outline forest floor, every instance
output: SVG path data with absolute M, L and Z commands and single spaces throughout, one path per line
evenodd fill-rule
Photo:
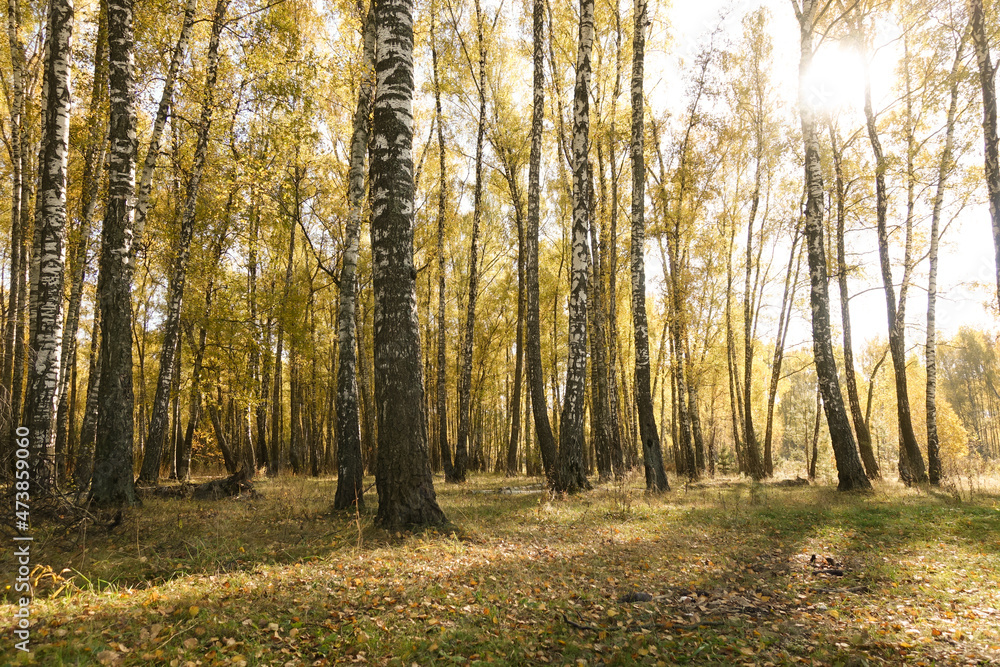
M 477 475 L 463 487 L 437 481 L 438 498 L 454 528 L 392 534 L 372 526 L 373 512 L 330 513 L 334 484 L 330 479 L 258 480 L 259 496 L 211 501 L 148 499 L 113 529 L 95 527 L 67 534 L 35 526 L 32 559 L 38 588 L 31 604 L 30 654 L 13 649 L 14 595 L 9 586 L 0 606 L 0 663 L 15 665 L 321 665 L 344 663 L 404 665 L 496 664 L 525 665 L 740 664 L 753 665 L 1000 664 L 1000 494 L 986 489 L 910 489 L 884 482 L 870 495 L 840 494 L 828 486 L 786 487 L 721 478 L 686 488 L 675 480 L 672 492 L 653 499 L 643 494 L 640 475 L 563 500 L 529 488 L 530 480 Z M 3 558 L 0 576 L 13 583 L 12 558 Z

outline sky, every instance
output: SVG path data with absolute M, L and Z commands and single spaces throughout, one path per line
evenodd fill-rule
M 683 62 L 691 62 L 708 34 L 718 26 L 723 15 L 723 32 L 735 37 L 739 35 L 741 18 L 763 4 L 770 9 L 776 80 L 790 100 L 795 100 L 798 88 L 799 31 L 790 0 L 700 0 L 696 1 L 677 0 L 665 10 L 673 43 L 670 53 L 653 55 L 647 71 L 647 90 L 654 108 L 672 98 L 668 91 L 677 86 L 678 58 Z M 938 275 L 937 329 L 946 339 L 966 325 L 993 331 L 997 330 L 995 295 L 996 276 L 989 213 L 985 204 L 967 206 L 942 238 Z M 861 349 L 866 341 L 887 337 L 886 303 L 878 270 L 874 221 L 871 229 L 856 232 L 852 244 L 860 252 L 871 247 L 869 277 L 850 284 L 852 327 L 856 349 Z M 827 66 L 816 76 L 828 76 L 831 90 L 845 98 L 855 114 L 860 114 L 863 90 L 858 81 L 859 69 L 831 48 L 825 56 Z M 916 270 L 907 306 L 907 345 L 911 352 L 922 348 L 925 334 L 927 260 L 923 260 Z M 891 45 L 880 50 L 872 66 L 874 106 L 878 109 L 881 101 L 888 105 L 893 65 L 897 57 Z M 800 318 L 789 334 L 789 340 L 805 344 L 811 339 L 808 318 Z M 833 322 L 839 323 L 836 284 L 832 281 Z M 896 267 L 894 277 L 899 280 L 902 268 Z M 990 303 L 993 313 L 985 307 Z

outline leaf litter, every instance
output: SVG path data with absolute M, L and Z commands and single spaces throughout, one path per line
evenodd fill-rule
M 572 498 L 550 498 L 542 493 L 478 493 L 500 478 L 484 477 L 464 488 L 439 484 L 439 500 L 458 527 L 391 534 L 371 527 L 371 514 L 345 515 L 325 513 L 323 493 L 300 493 L 301 518 L 287 520 L 287 505 L 259 503 L 251 513 L 235 502 L 201 515 L 187 500 L 158 499 L 148 502 L 132 534 L 113 534 L 92 548 L 86 565 L 69 557 L 74 586 L 33 600 L 32 654 L 0 653 L 4 664 L 198 665 L 459 664 L 587 665 L 750 664 L 757 665 L 1000 664 L 1000 546 L 995 498 L 954 506 L 932 495 L 898 497 L 888 484 L 875 495 L 845 498 L 828 489 L 812 487 L 751 492 L 748 485 L 729 482 L 637 501 L 624 515 L 611 486 Z M 271 479 L 262 485 L 265 497 L 296 481 Z M 67 553 L 43 553 L 53 570 L 62 570 Z M 155 545 L 144 563 L 134 556 L 144 541 Z M 166 530 L 186 507 L 184 532 Z M 13 617 L 12 598 L 7 597 L 0 629 Z

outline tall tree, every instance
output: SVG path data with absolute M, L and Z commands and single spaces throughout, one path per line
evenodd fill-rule
M 526 307 L 526 348 L 528 364 L 528 378 L 533 418 L 544 470 L 549 487 L 555 488 L 558 484 L 557 449 L 549 419 L 544 383 L 541 349 L 539 289 L 539 262 L 540 176 L 541 152 L 544 112 L 544 74 L 543 63 L 544 25 L 544 0 L 533 0 L 532 20 L 533 50 L 533 87 L 532 120 L 527 213 L 527 225 L 525 241 L 526 266 L 525 275 L 527 296 Z
M 107 30 L 107 4 L 105 0 L 100 3 L 93 81 L 87 121 L 90 125 L 84 151 L 84 164 L 81 182 L 81 200 L 76 245 L 72 251 L 69 264 L 70 296 L 67 304 L 62 346 L 63 350 L 60 377 L 55 444 L 57 473 L 61 477 L 69 445 L 73 443 L 75 434 L 70 422 L 75 410 L 75 401 L 71 401 L 71 379 L 77 367 L 77 340 L 91 235 L 91 228 L 99 197 L 107 147 L 107 124 L 105 116 L 108 66 L 106 54 Z
M 595 217 L 593 177 L 592 172 L 588 178 L 591 214 L 590 236 L 592 253 L 589 292 L 593 302 L 588 310 L 590 332 L 589 341 L 592 360 L 591 369 L 591 409 L 590 430 L 593 450 L 595 454 L 599 478 L 602 482 L 610 479 L 612 470 L 611 459 L 612 438 L 610 430 L 610 412 L 606 328 L 603 287 L 604 279 L 604 265 L 600 240 L 597 230 L 598 225 L 593 223 Z M 596 142 L 602 189 L 601 219 L 606 215 L 606 190 L 603 177 L 603 156 L 600 142 Z
M 426 426 L 423 413 L 423 384 L 415 289 L 416 273 L 413 261 L 414 187 L 412 152 L 413 136 L 413 35 L 412 0 L 374 0 L 376 35 L 376 90 L 373 119 L 373 135 L 370 149 L 372 205 L 371 237 L 374 293 L 376 303 L 374 329 L 375 382 L 378 438 L 376 480 L 379 503 L 376 522 L 384 527 L 442 523 L 446 519 L 436 500 L 428 457 Z
M 607 256 L 608 275 L 607 372 L 609 391 L 609 427 L 612 470 L 618 478 L 624 476 L 624 465 L 620 416 L 622 406 L 617 382 L 618 366 L 617 280 L 618 276 L 618 223 L 620 207 L 617 149 L 620 139 L 617 127 L 618 99 L 621 95 L 623 67 L 622 58 L 622 41 L 623 33 L 620 4 L 614 2 L 615 35 L 615 78 L 612 95 L 611 118 L 608 135 L 609 159 L 611 174 L 610 228 L 604 226 L 601 231 L 607 231 L 608 238 L 602 242 L 602 249 Z
M 805 155 L 805 179 L 807 191 L 805 228 L 805 238 L 810 274 L 810 301 L 812 317 L 813 348 L 823 406 L 830 432 L 838 471 L 839 487 L 841 491 L 870 489 L 871 485 L 864 472 L 841 394 L 832 342 L 829 311 L 829 300 L 823 216 L 824 191 L 820 158 L 816 103 L 806 85 L 806 78 L 813 60 L 813 35 L 829 4 L 823 4 L 818 0 L 791 0 L 800 29 L 799 108 Z
M 181 217 L 179 241 L 172 267 L 167 299 L 167 311 L 160 354 L 160 366 L 142 467 L 139 477 L 140 483 L 158 484 L 162 448 L 168 420 L 168 406 L 174 369 L 174 357 L 179 341 L 181 311 L 194 228 L 197 201 L 208 150 L 209 139 L 215 105 L 214 96 L 219 64 L 219 46 L 229 0 L 217 0 L 214 13 L 208 52 L 208 62 L 201 113 L 197 129 L 197 140 L 191 172 L 180 213 Z
M 31 167 L 31 154 L 27 103 L 34 91 L 32 82 L 35 77 L 29 75 L 26 50 L 22 35 L 22 7 L 19 0 L 7 0 L 7 29 L 11 66 L 10 97 L 8 104 L 10 115 L 10 131 L 9 154 L 11 166 L 11 265 L 7 317 L 4 333 L 4 353 L 2 371 L 2 399 L 7 410 L 5 415 L 8 439 L 4 442 L 9 447 L 5 454 L 8 460 L 12 460 L 16 429 L 20 426 L 19 420 L 21 408 L 24 362 L 24 324 L 26 308 L 26 268 L 28 261 L 27 233 L 29 229 L 31 210 L 30 203 L 34 178 Z
M 2 375 L 0 379 L 0 400 L 5 408 L 10 409 L 13 391 L 13 362 L 15 354 L 15 326 L 17 315 L 22 309 L 18 299 L 18 276 L 24 273 L 21 264 L 21 233 L 20 223 L 22 200 L 23 139 L 22 119 L 24 107 L 24 46 L 20 36 L 20 4 L 18 0 L 7 0 L 7 29 L 11 68 L 10 91 L 8 104 L 10 129 L 9 154 L 11 173 L 11 229 L 10 234 L 11 266 L 5 326 L 4 330 Z M 17 418 L 12 412 L 2 416 L 6 419 L 0 426 L 11 426 L 10 443 L 14 438 L 14 430 L 17 426 Z
M 101 378 L 98 403 L 102 406 L 98 416 L 90 499 L 97 506 L 118 506 L 136 503 L 133 475 L 132 309 L 131 303 L 133 220 L 132 199 L 134 190 L 135 118 L 135 102 L 133 66 L 134 38 L 133 24 L 134 0 L 108 0 L 108 50 L 110 65 L 109 91 L 110 107 L 109 132 L 108 195 L 103 226 L 98 288 L 101 322 Z
M 365 162 L 368 146 L 371 99 L 374 87 L 373 72 L 375 52 L 375 20 L 370 8 L 364 23 L 363 36 L 362 72 L 353 124 L 349 181 L 349 194 L 350 213 L 345 233 L 345 247 L 339 283 L 338 342 L 339 360 L 336 401 L 338 482 L 334 503 L 335 509 L 344 509 L 352 506 L 363 507 L 363 468 L 357 387 L 357 358 L 355 334 L 355 293 L 357 289 L 356 271 L 360 241 L 360 232 L 365 192 Z
M 644 249 L 645 243 L 645 178 L 643 89 L 645 42 L 645 32 L 647 24 L 647 0 L 634 0 L 633 65 L 631 88 L 632 114 L 631 141 L 632 183 L 630 260 L 631 278 L 631 295 L 635 357 L 635 397 L 643 455 L 647 491 L 658 492 L 670 490 L 663 464 L 661 444 L 655 419 L 650 388 L 649 336 L 646 309 Z
M 587 325 L 588 269 L 590 253 L 587 239 L 590 223 L 589 181 L 588 172 L 589 154 L 591 54 L 594 36 L 594 0 L 581 0 L 573 114 L 572 164 L 573 190 L 569 314 L 569 331 L 566 388 L 560 422 L 559 460 L 560 464 L 558 489 L 562 491 L 573 492 L 590 488 L 584 465 L 584 405 L 587 361 Z
M 31 448 L 35 457 L 33 480 L 37 488 L 50 490 L 56 485 L 55 444 L 55 421 L 61 372 L 64 276 L 64 248 L 66 232 L 66 197 L 68 146 L 71 99 L 71 42 L 74 18 L 73 0 L 52 0 L 49 5 L 43 98 L 46 102 L 43 124 L 44 132 L 42 157 L 39 163 L 39 216 L 35 233 L 38 274 L 34 335 L 31 345 L 35 358 L 29 366 L 28 382 L 30 402 L 26 407 L 31 430 Z
M 435 24 L 436 12 L 432 6 L 431 15 L 431 40 L 433 75 L 439 158 L 439 187 L 438 192 L 436 257 L 438 274 L 437 345 L 436 394 L 435 392 L 438 441 L 446 481 L 452 482 L 456 481 L 448 437 L 446 370 L 446 359 L 445 294 L 446 282 L 444 246 L 447 193 L 447 182 L 446 159 L 437 45 L 435 37 Z
M 983 107 L 983 115 L 985 174 L 995 250 L 997 290 L 997 297 L 1000 301 L 1000 138 L 998 138 L 996 83 L 996 67 L 992 63 L 982 0 L 969 0 L 971 12 L 970 22 L 971 36 L 978 65 Z
M 458 482 L 465 482 L 468 460 L 468 444 L 470 428 L 470 399 L 472 384 L 472 358 L 476 316 L 475 312 L 478 293 L 478 260 L 479 250 L 478 246 L 483 204 L 483 154 L 486 120 L 486 106 L 485 85 L 487 48 L 484 37 L 483 18 L 479 0 L 475 0 L 478 58 L 478 70 L 475 78 L 479 105 L 476 140 L 475 179 L 473 202 L 473 224 L 470 242 L 469 265 L 469 276 L 465 324 L 460 359 L 460 374 L 458 383 L 459 405 L 459 417 L 454 466 L 454 479 Z
M 936 185 L 933 200 L 929 244 L 929 263 L 928 276 L 925 356 L 926 362 L 926 387 L 925 400 L 929 483 L 939 485 L 942 475 L 939 438 L 937 424 L 937 358 L 936 315 L 937 277 L 941 216 L 947 179 L 954 167 L 954 154 L 955 132 L 959 98 L 960 76 L 964 51 L 969 32 L 963 31 L 955 47 L 955 54 L 948 80 L 949 103 L 946 121 L 944 146 L 939 159 Z
M 869 479 L 877 479 L 881 477 L 877 460 L 872 449 L 870 431 L 861 408 L 854 368 L 854 360 L 849 298 L 845 240 L 846 224 L 846 200 L 848 188 L 843 171 L 843 147 L 833 122 L 829 126 L 835 178 L 836 212 L 837 273 L 843 333 L 843 349 L 845 369 L 845 378 L 848 391 L 848 398 L 862 461 Z
M 901 474 L 906 482 L 927 482 L 927 477 L 924 462 L 913 427 L 910 411 L 906 372 L 905 327 L 905 292 L 907 280 L 903 281 L 900 291 L 900 298 L 897 304 L 889 253 L 889 241 L 887 224 L 888 206 L 888 187 L 886 181 L 887 163 L 878 133 L 877 124 L 872 104 L 871 85 L 869 69 L 866 65 L 864 77 L 864 111 L 869 139 L 875 159 L 876 207 L 876 218 L 879 260 L 886 303 L 889 332 L 889 346 L 894 372 L 898 423 L 902 445 L 905 452 L 906 466 L 900 461 Z M 863 40 L 859 20 L 856 28 L 858 40 Z M 908 256 L 904 263 L 908 264 Z

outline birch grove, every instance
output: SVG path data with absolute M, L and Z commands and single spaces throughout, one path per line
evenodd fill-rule
M 1000 18 L 980 1 L 841 5 L 810 0 L 734 7 L 724 18 L 705 19 L 692 7 L 584 0 L 578 4 L 382 0 L 354 5 L 183 0 L 162 7 L 122 0 L 91 2 L 7 0 L 0 194 L 10 208 L 0 231 L 0 459 L 5 480 L 15 473 L 18 428 L 31 431 L 32 473 L 41 489 L 116 510 L 155 494 L 225 476 L 234 494 L 279 476 L 316 477 L 335 507 L 392 529 L 447 522 L 436 495 L 479 484 L 483 475 L 527 476 L 555 494 L 643 486 L 650 494 L 736 475 L 763 482 L 803 476 L 853 491 L 883 484 L 945 484 L 961 471 L 1000 460 L 1000 437 L 989 418 L 1000 406 L 989 385 L 999 348 L 992 334 L 996 255 L 978 257 L 996 233 L 998 179 L 993 40 Z

